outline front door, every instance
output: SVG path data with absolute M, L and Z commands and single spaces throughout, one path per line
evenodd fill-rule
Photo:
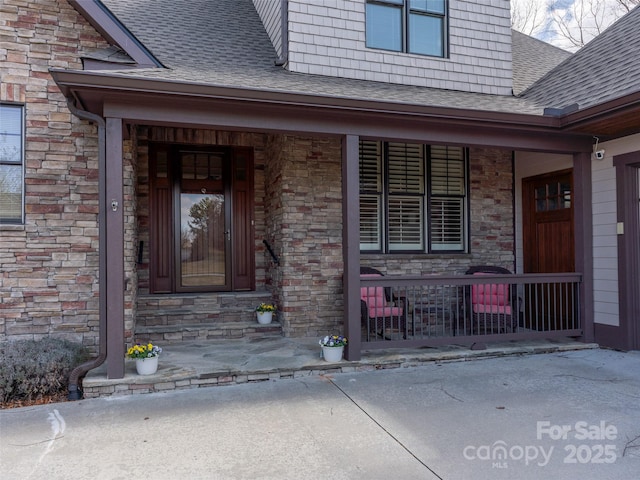
M 246 290 L 254 288 L 253 236 L 252 167 L 251 150 L 246 148 L 198 147 L 183 145 L 153 144 L 150 149 L 150 289 L 151 293 L 192 292 Z
M 180 182 L 176 182 L 176 221 L 177 227 L 175 237 L 177 275 L 176 291 L 230 290 L 229 260 L 230 226 L 229 198 L 227 181 L 229 162 L 226 152 L 189 151 L 185 149 L 177 151 L 177 168 Z
M 572 194 L 572 174 L 570 170 L 566 170 L 528 178 L 523 180 L 523 229 L 524 273 L 538 273 L 573 272 L 575 267 L 573 213 Z
M 572 170 L 565 170 L 523 179 L 523 249 L 524 273 L 553 273 L 574 272 L 575 266 Z M 574 292 L 560 286 L 541 285 L 525 289 L 525 326 L 537 330 L 551 330 L 575 328 L 576 313 L 571 307 L 574 303 Z

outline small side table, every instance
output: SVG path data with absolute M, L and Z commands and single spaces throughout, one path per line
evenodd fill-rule
M 451 302 L 441 298 L 437 298 L 432 301 L 418 303 L 413 306 L 413 315 L 414 323 L 413 327 L 415 335 L 424 337 L 445 336 L 455 336 L 455 330 L 452 324 L 453 314 L 453 306 Z

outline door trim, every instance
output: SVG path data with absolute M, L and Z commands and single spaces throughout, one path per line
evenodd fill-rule
M 613 164 L 616 170 L 617 221 L 623 224 L 624 234 L 617 234 L 618 256 L 619 333 L 617 336 L 624 350 L 640 349 L 640 282 L 640 216 L 640 152 L 633 152 L 614 157 Z

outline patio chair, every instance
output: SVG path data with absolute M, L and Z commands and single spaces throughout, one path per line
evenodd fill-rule
M 361 320 L 363 326 L 369 334 L 377 335 L 390 340 L 395 335 L 400 335 L 406 339 L 407 312 L 408 312 L 406 297 L 398 296 L 393 295 L 391 287 L 362 287 L 360 295 L 361 299 Z M 381 272 L 371 267 L 361 267 L 360 272 L 360 277 L 379 277 L 383 276 Z
M 487 283 L 473 285 L 467 291 L 466 304 L 471 316 L 471 322 L 472 334 L 507 333 L 515 332 L 517 327 L 517 313 L 519 309 L 518 305 L 516 288 L 508 283 L 504 284 Z M 501 267 L 484 265 L 471 267 L 464 273 L 470 275 L 511 274 L 509 270 Z

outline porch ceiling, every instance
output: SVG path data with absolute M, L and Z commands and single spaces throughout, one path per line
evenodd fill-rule
M 576 112 L 567 116 L 563 121 L 564 128 L 573 132 L 589 134 L 597 136 L 603 141 L 628 135 L 640 133 L 640 92 L 630 95 L 624 96 L 603 104 Z
M 385 138 L 390 140 L 453 144 L 563 153 L 587 152 L 591 150 L 591 137 L 581 132 L 566 132 L 561 130 L 561 120 L 556 117 L 422 105 L 262 90 L 136 79 L 79 71 L 52 71 L 52 75 L 65 96 L 73 99 L 79 107 L 104 117 L 122 118 L 126 123 L 137 123 L 253 131 L 282 132 L 329 135 L 355 135 L 366 138 Z

